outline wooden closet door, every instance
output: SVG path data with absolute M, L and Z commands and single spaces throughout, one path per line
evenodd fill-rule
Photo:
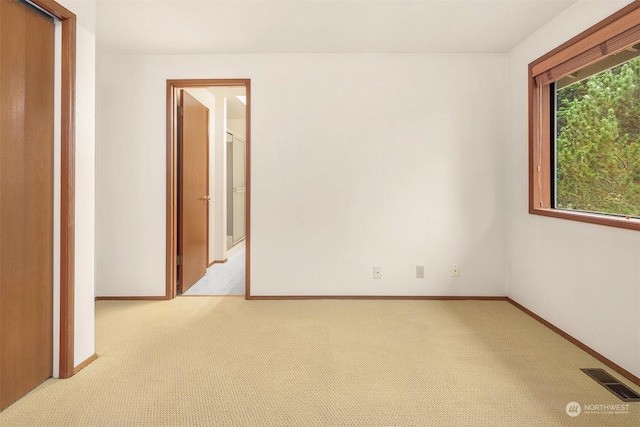
M 5 408 L 52 375 L 53 257 L 53 190 L 54 22 L 16 0 L 0 0 L 0 410 Z

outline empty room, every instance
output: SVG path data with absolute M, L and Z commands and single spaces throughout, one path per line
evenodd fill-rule
M 0 1 L 0 426 L 640 426 L 640 1 L 618 0 L 29 0 Z

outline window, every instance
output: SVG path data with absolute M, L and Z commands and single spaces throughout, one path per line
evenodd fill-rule
M 529 65 L 530 78 L 529 105 L 530 213 L 613 226 L 640 230 L 640 2 L 636 1 L 600 23 Z
M 553 190 L 551 206 L 560 209 L 576 210 L 640 218 L 640 57 L 640 44 L 599 62 L 583 70 L 566 76 L 554 83 L 555 129 L 552 149 L 555 156 L 555 175 L 552 179 Z

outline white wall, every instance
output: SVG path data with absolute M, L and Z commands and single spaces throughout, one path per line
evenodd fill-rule
M 511 51 L 508 56 L 507 176 L 508 244 L 508 292 L 509 296 L 566 332 L 634 374 L 640 377 L 640 236 L 639 232 L 537 216 L 528 214 L 527 171 L 527 64 L 624 6 L 629 1 L 583 1 L 577 3 Z
M 75 244 L 76 257 L 74 302 L 75 306 L 74 339 L 74 359 L 77 366 L 95 353 L 94 339 L 95 325 L 94 319 L 95 277 L 95 35 L 79 25 L 77 35 L 77 56 L 82 59 L 77 62 L 77 128 L 76 151 L 76 179 Z
M 167 78 L 252 78 L 252 132 L 251 295 L 506 295 L 505 237 L 505 55 L 302 55 L 130 56 L 98 55 L 97 70 L 97 294 L 103 296 L 142 296 L 165 295 L 165 87 Z M 426 265 L 426 279 L 415 279 L 415 265 Z M 450 278 L 450 264 L 459 263 L 462 276 Z M 382 266 L 382 280 L 372 280 L 372 266 Z
M 242 139 L 246 140 L 246 119 L 227 119 L 227 126 L 229 131 L 230 131 Z
M 210 254 L 210 261 L 222 261 L 227 259 L 226 231 L 227 221 L 227 195 L 226 186 L 227 164 L 227 146 L 226 142 L 227 138 L 227 106 L 226 89 L 222 87 L 209 88 L 209 91 L 215 95 L 216 105 L 215 116 L 216 129 L 212 139 L 215 162 L 213 168 L 213 172 L 210 177 L 210 181 L 213 194 L 213 207 L 215 211 L 215 222 L 213 223 L 214 233 L 214 240 L 209 242 L 213 250 Z
M 57 0 L 64 6 L 76 14 L 78 19 L 77 33 L 76 106 L 76 122 L 75 219 L 75 282 L 74 305 L 74 362 L 76 366 L 95 354 L 95 316 L 94 312 L 95 286 L 94 274 L 95 260 L 94 252 L 95 236 L 94 232 L 95 226 L 95 1 L 73 1 Z

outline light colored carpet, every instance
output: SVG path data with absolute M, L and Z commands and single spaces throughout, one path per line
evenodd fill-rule
M 632 402 L 622 414 L 583 413 L 573 419 L 564 412 L 568 403 L 611 405 L 623 403 L 579 370 L 584 367 L 604 367 L 601 363 L 506 302 L 474 301 L 385 301 L 359 300 L 247 301 L 238 297 L 203 297 L 154 302 L 134 301 L 101 301 L 97 303 L 97 351 L 100 358 L 69 380 L 49 380 L 0 414 L 0 426 L 449 426 L 640 426 L 640 404 Z
M 240 249 L 231 255 L 226 263 L 221 263 L 215 264 L 208 268 L 205 276 L 188 289 L 183 295 L 212 295 L 216 296 L 229 295 L 245 295 L 245 249 L 243 245 Z

